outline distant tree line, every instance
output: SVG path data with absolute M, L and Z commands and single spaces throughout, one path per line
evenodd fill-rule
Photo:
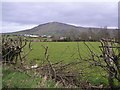
M 108 39 L 109 38 L 110 39 L 111 38 L 115 40 L 116 42 L 120 42 L 120 30 L 118 29 L 111 30 L 106 28 L 102 28 L 98 30 L 96 29 L 94 30 L 93 28 L 89 28 L 89 30 L 85 31 L 87 30 L 78 31 L 71 29 L 72 30 L 62 31 L 58 33 L 60 34 L 51 34 L 53 35 L 50 34 L 51 37 L 50 38 L 46 38 L 48 37 L 41 39 L 43 40 L 39 39 L 43 37 L 39 37 L 38 36 L 39 40 L 38 39 L 35 41 L 44 41 L 42 42 L 47 41 L 53 41 L 62 42 L 77 41 L 98 41 L 103 38 Z M 34 39 L 33 37 L 32 39 Z
M 108 31 L 110 30 L 105 28 L 106 29 L 104 29 L 93 31 L 90 27 L 89 29 L 86 33 L 86 30 L 84 33 L 84 31 L 79 33 L 78 32 L 76 36 L 76 33 L 72 32 L 69 33 L 64 36 L 65 37 L 67 37 L 65 39 L 61 40 L 57 37 L 53 37 L 53 41 L 98 41 L 103 38 L 108 39 L 112 38 L 113 39 L 114 39 L 117 43 L 120 38 L 118 37 L 120 36 L 118 32 L 118 29 L 117 29 L 112 32 Z

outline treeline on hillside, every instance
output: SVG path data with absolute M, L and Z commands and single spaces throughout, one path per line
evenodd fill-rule
M 73 30 L 73 32 L 69 32 L 63 37 L 67 37 L 63 40 L 60 40 L 59 37 L 56 36 L 52 38 L 55 38 L 52 40 L 56 41 L 54 40 L 61 41 L 98 41 L 103 38 L 109 38 L 113 39 L 117 42 L 118 42 L 119 36 L 119 31 L 117 29 L 113 31 L 111 31 L 108 29 L 95 30 L 89 29 L 88 31 L 84 31 L 76 34 Z
M 100 30 L 95 29 L 95 30 L 91 28 L 89 28 L 89 30 L 82 31 L 76 32 L 76 30 L 72 30 L 64 31 L 59 32 L 59 35 L 58 33 L 54 34 L 45 34 L 45 37 L 42 37 L 42 35 L 32 34 L 27 34 L 29 35 L 35 35 L 39 37 L 35 37 L 25 36 L 26 34 L 17 34 L 9 33 L 9 34 L 7 33 L 2 35 L 10 35 L 21 36 L 33 38 L 30 40 L 36 41 L 40 42 L 39 41 L 45 42 L 43 41 L 55 41 L 59 42 L 60 40 L 60 42 L 65 41 L 69 41 L 67 42 L 72 41 L 98 41 L 103 38 L 110 39 L 110 38 L 116 40 L 114 41 L 118 42 L 120 38 L 119 35 L 119 29 L 115 29 L 113 30 L 105 28 L 103 29 L 98 29 Z M 50 36 L 52 37 L 49 37 Z

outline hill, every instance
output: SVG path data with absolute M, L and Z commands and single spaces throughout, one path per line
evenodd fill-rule
M 117 33 L 117 30 L 112 29 L 98 28 L 92 28 L 80 27 L 76 26 L 63 23 L 57 22 L 50 22 L 48 23 L 42 24 L 37 26 L 30 29 L 20 31 L 11 33 L 12 34 L 18 34 L 16 35 L 23 34 L 28 34 L 43 35 L 49 35 L 59 37 L 59 36 L 63 36 L 68 37 L 72 39 L 84 38 L 88 39 L 90 37 L 96 39 L 102 37 L 109 37 L 113 38 L 116 37 Z

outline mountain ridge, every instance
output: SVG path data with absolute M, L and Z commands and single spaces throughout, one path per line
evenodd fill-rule
M 59 36 L 57 37 L 62 36 L 64 36 L 72 38 L 75 37 L 73 38 L 78 38 L 83 34 L 87 35 L 85 36 L 90 36 L 90 34 L 90 32 L 92 36 L 92 34 L 96 34 L 96 36 L 102 33 L 103 34 L 105 33 L 103 32 L 109 33 L 111 37 L 115 36 L 114 33 L 114 31 L 116 35 L 117 31 L 118 30 L 113 29 L 101 28 L 86 27 L 76 26 L 64 23 L 58 22 L 49 22 L 47 23 L 41 24 L 30 29 L 23 30 L 21 31 L 13 32 L 10 34 L 17 34 L 15 35 L 24 34 L 31 34 L 42 35 L 46 35 Z

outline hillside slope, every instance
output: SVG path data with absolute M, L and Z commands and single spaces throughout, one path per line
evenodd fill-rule
M 37 26 L 30 29 L 20 31 L 11 33 L 14 34 L 30 34 L 43 35 L 47 35 L 60 36 L 64 36 L 72 38 L 74 37 L 75 38 L 79 38 L 80 36 L 85 37 L 83 36 L 88 36 L 88 37 L 94 34 L 97 36 L 101 37 L 102 37 L 102 33 L 104 36 L 105 34 L 109 36 L 112 37 L 116 37 L 117 33 L 117 30 L 112 29 L 96 28 L 92 28 L 80 27 L 76 26 L 63 23 L 57 22 L 50 22 L 48 23 L 42 24 Z M 109 35 L 108 34 L 109 32 Z M 101 36 L 100 35 L 101 33 Z

